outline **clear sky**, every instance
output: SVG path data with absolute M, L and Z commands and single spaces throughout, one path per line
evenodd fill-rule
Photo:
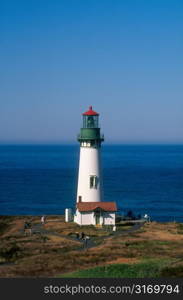
M 81 125 L 81 113 L 87 110 L 89 105 L 93 105 L 93 109 L 101 114 L 100 123 L 107 142 L 130 143 L 183 143 L 183 0 L 49 0 L 0 0 L 0 143 L 51 143 L 76 142 L 76 137 Z

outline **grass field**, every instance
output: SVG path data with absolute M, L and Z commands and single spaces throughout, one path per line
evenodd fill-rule
M 100 267 L 91 268 L 86 270 L 81 270 L 81 271 L 64 274 L 63 274 L 57 277 L 74 278 L 127 278 L 151 278 L 160 277 L 162 276 L 162 272 L 170 263 L 170 261 L 164 260 L 155 260 L 153 261 L 145 261 L 140 263 L 134 264 L 113 264 Z
M 56 277 L 60 276 L 65 277 L 159 277 L 183 277 L 183 224 L 177 223 L 161 223 L 155 222 L 147 223 L 141 228 L 133 232 L 128 232 L 129 226 L 118 226 L 116 234 L 103 228 L 96 228 L 93 226 L 86 226 L 82 227 L 73 223 L 65 223 L 63 216 L 51 216 L 47 217 L 47 222 L 44 226 L 45 232 L 40 234 L 34 234 L 30 236 L 23 234 L 23 228 L 24 222 L 29 218 L 35 225 L 40 223 L 40 217 L 26 217 L 22 216 L 10 217 L 0 216 L 0 277 Z M 92 247 L 88 249 L 83 248 L 83 244 L 73 238 L 76 232 L 80 233 L 83 231 L 90 236 L 92 243 Z

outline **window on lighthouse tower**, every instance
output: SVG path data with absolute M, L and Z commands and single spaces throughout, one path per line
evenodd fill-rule
M 98 183 L 99 181 L 97 176 L 95 176 L 91 175 L 90 178 L 90 188 L 92 188 L 97 189 Z
M 88 116 L 87 123 L 87 127 L 90 128 L 94 128 L 94 120 L 93 116 Z
M 87 116 L 89 115 L 84 115 L 83 118 L 83 128 L 98 128 L 98 116 L 91 115 Z

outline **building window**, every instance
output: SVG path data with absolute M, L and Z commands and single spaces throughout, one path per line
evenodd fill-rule
M 82 202 L 82 196 L 78 196 L 78 201 L 79 203 Z
M 97 176 L 92 176 L 94 175 L 90 176 L 90 188 L 94 188 L 97 189 L 98 183 L 99 181 Z

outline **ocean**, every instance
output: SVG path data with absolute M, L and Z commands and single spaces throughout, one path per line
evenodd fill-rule
M 141 214 L 141 215 L 148 214 L 153 220 L 162 222 L 175 221 L 183 222 L 183 145 L 102 145 L 103 186 L 104 188 L 104 201 L 116 201 L 119 209 L 119 213 L 124 215 L 131 209 L 136 215 Z M 74 145 L 0 145 L 0 215 L 38 215 L 63 214 L 65 208 L 74 208 L 76 199 L 77 177 L 79 157 L 79 144 Z

